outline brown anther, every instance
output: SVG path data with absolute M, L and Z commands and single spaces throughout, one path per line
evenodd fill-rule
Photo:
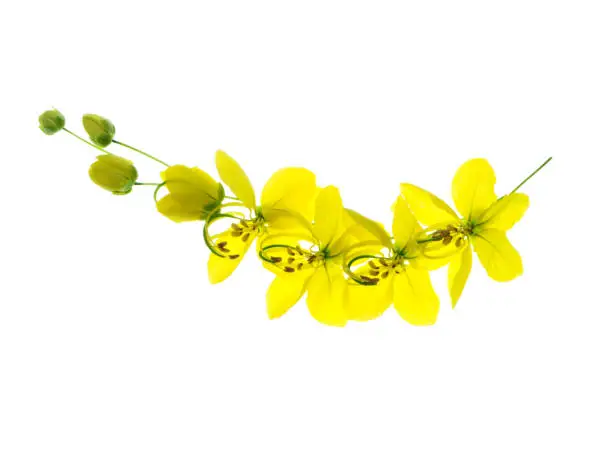
M 386 271 L 382 273 L 381 276 L 382 279 L 386 279 L 389 275 L 389 271 Z
M 290 273 L 295 272 L 295 269 L 292 267 L 284 267 L 284 271 Z
M 369 274 L 373 276 L 377 276 L 379 275 L 379 271 L 375 270 L 371 270 L 370 269 Z
M 457 231 L 456 227 L 455 227 L 452 225 L 448 225 L 447 228 L 448 231 L 455 232 Z
M 295 253 L 291 248 L 287 248 L 287 252 L 290 256 L 294 256 L 295 254 Z
M 241 256 L 238 254 L 231 254 L 233 255 L 229 255 L 228 257 L 233 260 L 238 258 Z
M 231 236 L 234 237 L 239 237 L 243 234 L 242 233 L 241 231 L 233 231 L 232 233 L 231 231 Z
M 235 223 L 232 223 L 230 227 L 236 231 L 240 232 L 242 231 L 242 227 L 241 227 Z
M 287 263 L 290 264 L 292 264 L 295 260 L 295 258 L 294 257 L 290 257 L 287 259 Z
M 438 241 L 442 239 L 446 236 L 447 232 L 446 231 L 438 230 L 433 233 L 432 232 L 431 239 L 434 241 Z
M 378 269 L 378 267 L 374 261 L 370 260 L 369 259 L 368 264 L 369 266 L 374 269 Z
M 297 268 L 298 270 L 302 270 L 303 266 L 303 263 L 299 263 L 297 266 Z
M 222 241 L 217 244 L 217 247 L 221 248 L 225 247 L 228 243 L 227 241 Z
M 446 245 L 450 244 L 452 242 L 453 238 L 451 235 L 446 235 L 442 241 L 443 244 Z
M 241 219 L 240 222 L 242 226 L 246 228 L 247 226 L 248 228 L 248 223 L 245 219 Z
M 458 238 L 455 243 L 455 245 L 457 248 L 461 247 L 462 243 L 463 243 L 463 239 L 462 238 Z
M 271 256 L 273 257 L 270 257 L 271 262 L 276 264 L 282 262 L 282 257 L 275 256 Z
M 248 233 L 244 233 L 242 236 L 241 240 L 244 242 L 246 242 L 249 238 L 250 234 Z
M 388 267 L 389 266 L 387 261 L 384 259 L 379 259 L 380 264 L 385 267 Z
M 304 253 L 300 246 L 296 246 L 295 249 L 300 255 L 304 255 Z
M 226 253 L 232 252 L 227 248 L 228 247 L 222 246 L 224 247 L 218 246 L 218 249 L 223 252 Z

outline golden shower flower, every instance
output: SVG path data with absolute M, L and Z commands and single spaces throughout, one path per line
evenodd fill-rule
M 39 116 L 39 127 L 43 133 L 48 135 L 52 135 L 58 132 L 64 128 L 65 124 L 65 118 L 58 110 L 54 109 L 46 111 Z
M 448 288 L 454 308 L 460 297 L 472 267 L 472 246 L 489 276 L 496 281 L 510 281 L 523 273 L 522 259 L 505 234 L 522 217 L 529 205 L 529 200 L 526 194 L 513 192 L 498 199 L 495 194 L 494 187 L 496 180 L 493 169 L 485 159 L 474 159 L 466 162 L 457 171 L 452 183 L 452 196 L 460 217 L 445 203 L 434 195 L 412 184 L 401 184 L 401 192 L 413 213 L 419 221 L 428 227 L 420 242 L 423 248 L 424 258 L 434 265 L 438 266 L 450 263 L 448 273 Z
M 266 262 L 265 266 L 277 275 L 267 290 L 267 306 L 268 316 L 272 319 L 281 317 L 306 294 L 306 304 L 312 316 L 322 323 L 334 326 L 344 326 L 349 318 L 344 306 L 347 283 L 342 270 L 342 256 L 353 241 L 346 227 L 352 224 L 347 219 L 338 190 L 331 185 L 320 190 L 316 199 L 313 225 L 305 224 L 300 228 L 296 227 L 291 230 L 266 237 L 261 243 L 260 256 Z
M 366 229 L 375 239 L 363 241 L 350 248 L 345 255 L 345 272 L 351 276 L 353 283 L 349 284 L 346 293 L 346 309 L 350 319 L 364 321 L 373 319 L 383 314 L 392 303 L 401 318 L 414 325 L 433 325 L 436 321 L 439 309 L 439 300 L 433 288 L 428 271 L 419 262 L 422 258 L 422 252 L 417 242 L 417 238 L 423 231 L 403 198 L 399 197 L 394 205 L 394 216 L 392 226 L 394 237 L 390 236 L 381 225 L 362 216 L 353 211 L 348 211 L 356 222 Z
M 97 161 L 90 166 L 89 173 L 91 180 L 100 187 L 117 195 L 124 195 L 130 193 L 138 177 L 138 173 L 132 162 L 124 158 L 111 154 L 106 154 L 97 156 Z
M 218 208 L 225 196 L 225 192 L 223 186 L 204 171 L 196 167 L 189 167 L 182 165 L 175 165 L 169 167 L 161 173 L 162 184 L 169 193 L 155 202 L 160 213 L 177 223 L 201 220 L 206 220 L 213 211 Z
M 261 196 L 261 205 L 257 205 L 253 188 L 248 177 L 236 161 L 220 149 L 216 154 L 216 165 L 220 178 L 231 190 L 235 196 L 234 200 L 219 206 L 216 212 L 209 217 L 204 229 L 205 241 L 212 253 L 207 264 L 210 283 L 218 283 L 230 276 L 239 264 L 255 239 L 280 231 L 286 231 L 299 227 L 305 222 L 310 224 L 314 210 L 314 199 L 316 192 L 316 179 L 314 174 L 305 168 L 291 167 L 282 169 L 273 174 L 263 188 Z M 211 226 L 226 223 L 220 232 L 211 237 L 210 233 Z
M 106 147 L 111 143 L 115 134 L 115 125 L 109 120 L 96 114 L 85 114 L 82 118 L 83 127 L 93 143 L 101 147 Z

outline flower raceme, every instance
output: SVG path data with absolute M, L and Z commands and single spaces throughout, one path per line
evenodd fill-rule
M 116 139 L 115 126 L 106 118 L 92 114 L 84 115 L 82 122 L 89 140 L 67 129 L 64 116 L 54 108 L 39 116 L 39 128 L 49 136 L 64 131 L 101 152 L 89 170 L 91 181 L 115 195 L 127 195 L 136 188 L 151 186 L 158 212 L 175 223 L 202 221 L 204 241 L 211 252 L 208 263 L 209 281 L 214 284 L 225 280 L 232 274 L 254 241 L 264 267 L 276 275 L 265 296 L 269 318 L 280 318 L 304 296 L 311 316 L 325 325 L 343 326 L 349 321 L 366 321 L 379 317 L 392 305 L 402 318 L 413 325 L 430 325 L 436 322 L 440 302 L 431 283 L 429 271 L 448 265 L 448 287 L 453 308 L 460 298 L 471 270 L 473 249 L 490 277 L 497 281 L 510 281 L 523 273 L 521 257 L 505 235 L 522 217 L 529 205 L 529 198 L 517 191 L 553 158 L 546 161 L 507 195 L 497 198 L 494 191 L 495 173 L 485 159 L 470 159 L 458 169 L 452 183 L 452 197 L 458 213 L 436 196 L 413 184 L 400 184 L 400 196 L 393 206 L 392 235 L 380 224 L 344 207 L 338 188 L 331 186 L 317 188 L 315 174 L 305 168 L 290 167 L 277 170 L 263 187 L 258 205 L 250 180 L 238 163 L 223 151 L 217 151 L 215 160 L 220 182 L 199 168 L 170 164 Z M 124 148 L 162 164 L 161 182 L 138 182 L 138 173 L 132 161 L 105 150 L 110 146 Z M 227 196 L 224 183 L 234 196 Z

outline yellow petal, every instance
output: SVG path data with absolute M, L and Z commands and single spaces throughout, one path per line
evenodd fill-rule
M 343 213 L 342 201 L 338 189 L 332 186 L 327 186 L 320 191 L 316 199 L 315 206 L 315 213 L 313 231 L 314 235 L 323 247 L 327 247 L 336 237 L 338 233 L 342 231 L 341 226 L 341 221 Z
M 268 289 L 266 297 L 268 317 L 271 319 L 281 318 L 290 308 L 298 302 L 304 293 L 306 284 L 308 277 L 296 273 L 289 275 L 279 275 L 273 280 Z
M 500 230 L 491 228 L 485 228 L 473 237 L 472 241 L 475 250 L 481 263 L 491 278 L 497 281 L 509 281 L 522 274 L 523 270 L 521 257 L 517 250 L 512 246 L 504 232 Z
M 162 180 L 166 182 L 165 186 L 169 192 L 182 195 L 191 195 L 199 198 L 204 205 L 212 200 L 217 200 L 219 193 L 219 183 L 204 171 L 196 167 L 190 168 L 183 165 L 175 165 L 171 166 L 161 173 Z
M 474 159 L 468 161 L 459 167 L 453 180 L 452 187 L 452 193 L 454 202 L 457 209 L 464 218 L 471 219 L 480 216 L 489 206 L 495 202 L 496 198 L 494 191 L 494 187 L 496 180 L 494 171 L 490 164 L 484 159 Z
M 255 209 L 256 203 L 254 191 L 249 179 L 238 163 L 231 157 L 219 149 L 216 153 L 216 166 L 220 177 L 223 182 L 228 185 L 237 198 L 247 207 L 251 209 Z
M 368 218 L 353 210 L 349 209 L 345 209 L 346 214 L 348 214 L 348 223 L 349 231 L 355 239 L 363 241 L 375 239 L 381 243 L 384 247 L 392 247 L 392 242 L 390 237 L 387 232 L 381 224 Z
M 459 253 L 452 258 L 448 270 L 448 287 L 451 298 L 453 308 L 455 307 L 462 293 L 472 267 L 472 251 L 471 247 L 467 246 Z
M 175 222 L 185 222 L 205 219 L 204 209 L 202 203 L 201 197 L 196 196 L 192 194 L 185 195 L 179 194 L 169 194 L 157 201 L 156 205 L 159 212 Z
M 407 248 L 415 239 L 415 234 L 422 230 L 417 221 L 414 215 L 410 210 L 405 200 L 400 196 L 396 201 L 394 208 L 394 217 L 392 227 L 395 240 L 396 246 L 400 248 Z
M 281 210 L 299 214 L 305 217 L 307 221 L 311 222 L 314 216 L 314 203 L 317 190 L 315 175 L 307 169 L 296 167 L 288 167 L 280 170 L 274 173 L 267 182 L 262 191 L 261 201 L 263 214 L 267 218 L 269 212 Z
M 428 272 L 408 267 L 405 272 L 394 276 L 394 290 L 393 299 L 395 308 L 402 318 L 411 324 L 420 326 L 433 325 L 436 321 L 439 309 L 439 300 L 432 286 Z
M 529 206 L 529 199 L 527 195 L 520 193 L 513 193 L 513 194 L 502 197 L 488 208 L 479 219 L 483 225 L 489 228 L 495 228 L 504 231 L 508 230 L 514 226 L 514 224 L 520 220 Z
M 366 321 L 374 319 L 382 315 L 392 303 L 393 299 L 393 283 L 390 277 L 376 285 L 368 286 L 356 284 L 351 284 L 347 285 L 345 296 L 345 308 L 349 320 Z
M 405 183 L 400 185 L 401 193 L 407 204 L 419 222 L 429 226 L 447 223 L 453 223 L 459 220 L 455 212 L 445 203 L 439 198 L 427 191 L 414 185 Z
M 321 323 L 333 326 L 344 326 L 347 321 L 347 316 L 344 306 L 344 295 L 346 286 L 346 282 L 342 274 L 340 267 L 332 263 L 329 263 L 318 268 L 308 282 L 307 287 L 307 297 L 306 301 L 311 315 Z
M 240 263 L 248 250 L 254 238 L 251 235 L 248 240 L 244 242 L 238 238 L 227 238 L 228 244 L 226 248 L 230 251 L 227 257 L 221 257 L 211 253 L 208 262 L 208 274 L 210 283 L 215 284 L 223 281 L 230 276 Z M 232 257 L 236 255 L 239 257 Z

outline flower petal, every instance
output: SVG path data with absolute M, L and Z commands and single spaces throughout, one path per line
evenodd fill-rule
M 519 252 L 511 245 L 504 231 L 492 228 L 485 228 L 473 237 L 472 241 L 475 250 L 481 263 L 491 278 L 497 281 L 509 281 L 522 274 L 523 270 L 522 262 Z
M 513 193 L 513 194 L 502 197 L 488 208 L 479 219 L 486 228 L 495 228 L 504 231 L 508 230 L 514 226 L 514 224 L 520 220 L 529 206 L 529 199 L 527 195 L 520 193 Z
M 173 194 L 188 195 L 199 197 L 203 205 L 210 202 L 218 199 L 219 191 L 219 183 L 204 171 L 196 167 L 191 168 L 183 165 L 174 165 L 161 172 L 161 177 L 169 193 Z
M 310 279 L 307 285 L 307 295 L 306 302 L 312 316 L 321 323 L 333 326 L 344 326 L 347 321 L 347 316 L 344 306 L 344 295 L 346 286 L 346 282 L 344 278 L 340 267 L 332 263 L 329 263 L 324 266 L 318 268 Z
M 494 170 L 486 159 L 472 159 L 460 166 L 456 173 L 452 183 L 452 193 L 454 202 L 457 209 L 464 218 L 471 219 L 480 216 L 489 206 L 495 202 L 496 198 L 494 191 L 494 187 L 496 180 Z
M 305 288 L 308 277 L 298 273 L 289 275 L 277 275 L 268 288 L 266 297 L 268 317 L 271 319 L 281 318 L 288 310 L 298 302 L 305 292 Z
M 410 209 L 404 198 L 400 197 L 397 198 L 394 208 L 394 215 L 392 227 L 395 240 L 396 246 L 400 248 L 405 248 L 412 242 L 414 242 L 416 233 L 422 231 L 414 215 Z
M 267 218 L 267 214 L 272 211 L 290 211 L 294 213 L 299 213 L 311 222 L 314 216 L 314 203 L 317 190 L 315 174 L 307 169 L 298 167 L 290 167 L 279 170 L 273 174 L 264 186 L 261 197 L 261 202 L 263 214 Z
M 395 308 L 402 318 L 411 324 L 420 326 L 433 325 L 436 321 L 439 309 L 439 300 L 432 286 L 428 272 L 408 267 L 405 272 L 394 276 L 394 294 L 393 296 Z
M 313 233 L 323 247 L 328 246 L 342 230 L 341 225 L 342 216 L 344 215 L 342 201 L 338 189 L 333 186 L 328 186 L 320 190 L 315 203 L 315 213 L 313 229 Z
M 205 219 L 205 212 L 201 197 L 191 194 L 186 195 L 173 193 L 165 196 L 156 202 L 157 209 L 160 213 L 177 223 L 190 221 L 203 220 Z
M 348 214 L 347 220 L 350 234 L 356 239 L 363 241 L 373 239 L 378 240 L 384 247 L 392 247 L 392 242 L 390 236 L 381 224 L 364 216 L 357 212 L 350 209 L 345 209 L 346 214 Z
M 405 183 L 400 185 L 401 194 L 418 221 L 425 225 L 430 226 L 445 223 L 453 223 L 459 220 L 456 214 L 444 201 L 427 191 L 412 184 Z
M 455 307 L 461 295 L 471 270 L 472 264 L 472 247 L 466 246 L 462 251 L 454 256 L 451 260 L 448 271 L 448 287 L 451 298 L 453 308 Z
M 382 315 L 393 302 L 393 283 L 391 277 L 375 285 L 370 286 L 355 284 L 349 284 L 346 289 L 345 298 L 345 309 L 350 320 L 365 321 L 374 319 Z
M 237 198 L 247 207 L 251 209 L 255 209 L 256 203 L 254 191 L 249 179 L 243 170 L 237 162 L 225 152 L 218 150 L 216 153 L 216 166 L 220 177 L 223 182 L 228 185 Z
M 227 238 L 228 244 L 225 248 L 229 251 L 227 257 L 221 257 L 211 253 L 208 262 L 208 274 L 210 283 L 215 284 L 223 281 L 230 276 L 240 263 L 248 250 L 254 238 L 251 235 L 248 240 L 245 242 L 238 238 Z M 223 232 L 228 234 L 231 232 Z M 233 257 L 237 255 L 239 257 Z

